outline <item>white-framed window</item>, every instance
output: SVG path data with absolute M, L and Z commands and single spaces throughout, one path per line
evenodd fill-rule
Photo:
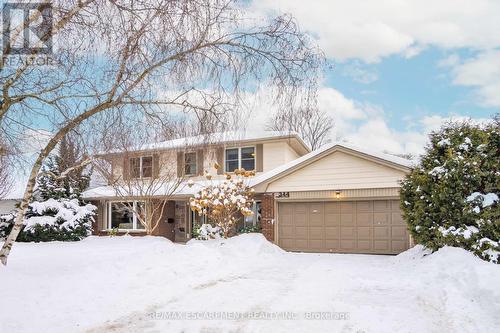
M 184 167 L 185 175 L 196 175 L 197 173 L 197 156 L 196 152 L 190 152 L 184 154 Z
M 234 170 L 239 168 L 243 168 L 248 171 L 255 170 L 255 146 L 250 147 L 232 148 L 227 148 L 225 151 L 225 172 L 234 172 Z
M 131 230 L 145 231 L 145 227 L 140 221 L 141 219 L 146 222 L 146 210 L 144 201 L 113 201 L 108 203 L 108 229 Z
M 153 156 L 142 156 L 140 157 L 133 157 L 129 159 L 130 173 L 130 178 L 151 178 L 153 173 Z

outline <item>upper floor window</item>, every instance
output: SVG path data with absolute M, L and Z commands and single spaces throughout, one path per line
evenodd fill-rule
M 236 169 L 243 168 L 250 171 L 255 169 L 255 147 L 245 147 L 241 148 L 231 148 L 225 150 L 225 172 L 232 172 Z
M 130 158 L 129 163 L 130 161 L 130 174 L 131 178 L 148 178 L 152 177 L 153 171 L 153 160 L 152 156 L 142 156 L 138 157 Z
M 197 156 L 196 152 L 193 152 L 189 153 L 185 153 L 184 156 L 185 175 L 196 175 L 197 173 Z

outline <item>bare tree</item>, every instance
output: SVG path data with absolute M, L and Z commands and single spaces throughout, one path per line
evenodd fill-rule
M 312 150 L 316 150 L 325 144 L 331 141 L 332 130 L 334 127 L 334 119 L 324 111 L 322 111 L 315 107 L 305 107 L 303 108 L 294 108 L 279 110 L 274 114 L 268 122 L 267 128 L 271 130 L 289 132 L 295 132 L 299 134 L 310 147 Z
M 232 0 L 187 0 L 181 1 L 163 0 L 95 1 L 67 0 L 52 3 L 54 10 L 54 22 L 51 35 L 59 41 L 54 57 L 56 61 L 49 70 L 30 61 L 0 67 L 0 78 L 3 96 L 0 112 L 0 125 L 11 142 L 16 143 L 16 130 L 32 126 L 41 116 L 51 121 L 54 134 L 38 155 L 32 168 L 14 226 L 0 252 L 0 259 L 5 265 L 14 242 L 22 227 L 23 216 L 28 206 L 42 162 L 68 132 L 89 126 L 94 117 L 112 112 L 119 112 L 126 116 L 148 112 L 169 112 L 174 109 L 189 112 L 222 114 L 239 103 L 240 92 L 264 81 L 275 88 L 274 102 L 279 106 L 290 105 L 301 88 L 312 93 L 316 87 L 315 78 L 322 65 L 323 56 L 301 32 L 291 17 L 281 16 L 269 20 L 268 24 L 249 24 L 248 13 Z M 28 58 L 39 57 L 35 48 Z M 9 55 L 8 48 L 3 50 L 5 56 Z M 45 3 L 39 9 L 43 12 Z
M 163 219 L 167 203 L 171 197 L 181 186 L 185 180 L 183 174 L 178 174 L 177 165 L 171 163 L 176 157 L 176 150 L 149 149 L 145 150 L 149 144 L 149 132 L 139 123 L 125 123 L 121 121 L 112 129 L 114 133 L 114 140 L 107 153 L 101 154 L 93 160 L 97 170 L 114 190 L 116 197 L 123 199 L 116 203 L 119 210 L 135 215 L 140 224 L 148 235 L 154 234 Z M 131 198 L 138 199 L 142 203 L 138 204 L 127 200 Z
M 11 169 L 7 151 L 6 147 L 0 143 L 0 200 L 8 194 L 12 186 L 12 179 L 10 171 Z

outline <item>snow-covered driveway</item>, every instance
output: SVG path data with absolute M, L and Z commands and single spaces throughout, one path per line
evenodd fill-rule
M 483 262 L 460 249 L 446 248 L 430 256 L 422 257 L 423 253 L 416 248 L 396 257 L 388 256 L 286 253 L 257 235 L 243 235 L 229 240 L 204 242 L 193 241 L 186 245 L 173 244 L 162 238 L 148 237 L 136 238 L 128 237 L 102 238 L 92 237 L 77 243 L 16 244 L 7 267 L 0 268 L 0 283 L 2 290 L 0 301 L 0 332 L 281 332 L 492 332 L 500 329 L 500 289 L 500 266 Z

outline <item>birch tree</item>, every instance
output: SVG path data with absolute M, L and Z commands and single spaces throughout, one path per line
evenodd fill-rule
M 15 145 L 20 129 L 32 127 L 41 119 L 51 124 L 53 135 L 38 155 L 32 167 L 15 223 L 0 252 L 0 260 L 5 265 L 11 249 L 22 226 L 22 218 L 28 206 L 41 165 L 64 136 L 87 126 L 97 118 L 107 120 L 106 114 L 117 111 L 125 115 L 148 112 L 167 112 L 174 109 L 190 112 L 219 114 L 234 109 L 240 101 L 241 92 L 254 89 L 262 84 L 274 87 L 274 101 L 280 108 L 291 104 L 300 89 L 313 93 L 316 86 L 315 82 L 323 62 L 323 55 L 300 30 L 293 18 L 285 15 L 261 21 L 252 20 L 244 7 L 232 0 L 122 0 L 97 1 L 67 0 L 51 2 L 54 16 L 52 30 L 42 40 L 51 37 L 56 45 L 51 66 L 38 66 L 36 62 L 2 63 L 0 70 L 2 101 L 0 109 L 0 125 L 7 140 Z M 33 59 L 42 56 L 34 49 L 27 57 Z M 35 21 L 41 16 L 35 10 L 29 19 Z M 4 56 L 11 57 L 8 47 L 2 51 Z M 22 31 L 19 26 L 11 31 Z

